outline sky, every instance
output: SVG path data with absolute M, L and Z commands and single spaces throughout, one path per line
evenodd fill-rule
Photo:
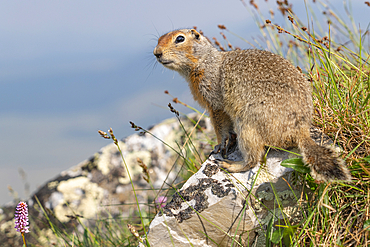
M 27 190 L 33 191 L 63 171 L 87 159 L 104 146 L 111 143 L 97 135 L 97 129 L 105 130 L 112 127 L 117 137 L 122 138 L 134 133 L 127 122 L 132 121 L 144 128 L 174 116 L 166 107 L 172 98 L 162 92 L 166 90 L 186 103 L 196 106 L 185 81 L 177 74 L 156 63 L 152 52 L 159 36 L 173 29 L 198 26 L 207 36 L 221 38 L 217 24 L 223 24 L 245 39 L 250 41 L 259 34 L 250 11 L 238 0 L 139 1 L 99 1 L 93 0 L 67 1 L 2 1 L 0 11 L 0 199 L 0 205 L 10 201 L 13 197 L 9 190 L 9 185 L 23 199 L 27 199 Z M 353 0 L 352 4 L 358 18 L 365 20 L 370 10 L 359 0 Z M 247 43 L 235 36 L 227 34 L 232 43 L 242 48 L 252 48 Z M 264 12 L 275 6 L 275 1 L 264 1 L 256 1 Z M 294 8 L 304 14 L 305 9 L 303 0 L 294 0 Z M 177 109 L 183 112 L 191 112 L 185 108 L 175 105 Z

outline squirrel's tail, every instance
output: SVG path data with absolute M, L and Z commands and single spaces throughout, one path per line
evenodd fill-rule
M 314 179 L 322 181 L 331 181 L 335 180 L 346 181 L 351 181 L 351 176 L 349 171 L 345 165 L 345 163 L 338 155 L 334 148 L 329 146 L 321 146 L 317 144 L 308 136 L 305 137 L 300 139 L 298 143 L 298 146 L 301 151 L 303 158 L 304 163 L 308 165 L 311 169 L 311 174 Z

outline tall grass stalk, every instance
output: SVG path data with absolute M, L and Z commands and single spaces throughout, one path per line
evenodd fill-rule
M 145 225 L 140 207 L 134 184 L 132 179 L 131 176 L 129 169 L 123 156 L 122 151 L 119 145 L 119 143 L 115 136 L 114 135 L 112 128 L 110 128 L 109 131 L 111 137 L 114 143 L 117 147 L 122 159 L 128 176 L 132 187 L 132 190 L 134 194 L 136 203 L 137 203 L 137 207 L 144 232 L 145 236 L 146 241 L 147 239 L 147 231 L 145 227 Z M 147 240 L 146 242 L 147 246 L 150 246 L 150 244 Z M 142 241 L 141 239 L 140 241 Z

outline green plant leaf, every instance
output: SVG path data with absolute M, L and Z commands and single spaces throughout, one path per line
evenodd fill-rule
M 274 217 L 272 217 L 269 222 L 267 226 L 266 233 L 266 247 L 270 247 L 271 245 L 270 240 L 272 239 L 273 221 Z
M 368 157 L 363 158 L 364 161 L 370 164 L 370 156 L 366 156 Z
M 370 231 L 370 219 L 368 220 L 367 220 L 364 222 L 363 229 L 367 229 L 365 230 Z
M 281 165 L 288 168 L 291 168 L 298 172 L 305 174 L 310 172 L 310 168 L 306 166 L 303 162 L 301 158 L 293 158 L 291 159 L 287 159 L 283 161 L 282 161 Z
M 284 227 L 283 236 L 283 241 L 285 246 L 290 247 L 292 243 L 292 239 L 296 230 L 297 230 L 298 226 L 298 225 L 294 226 L 289 226 L 285 228 Z
M 274 242 L 272 243 L 278 244 L 281 240 L 283 238 L 283 234 L 284 230 L 281 228 L 279 228 L 273 232 L 271 238 L 271 242 Z

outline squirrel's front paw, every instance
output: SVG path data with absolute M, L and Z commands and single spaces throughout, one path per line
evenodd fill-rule
M 217 144 L 212 152 L 213 153 L 219 153 L 221 150 L 221 144 L 218 144 L 218 146 Z
M 222 150 L 223 148 L 221 144 L 217 144 L 219 145 L 216 145 L 214 149 L 210 154 L 209 156 L 214 155 L 212 154 L 216 154 L 221 152 L 221 156 L 223 151 Z
M 226 158 L 226 155 L 228 147 L 227 148 L 226 142 L 222 142 L 224 143 L 221 143 L 215 146 L 214 150 L 212 151 L 210 155 L 220 153 L 223 158 Z

